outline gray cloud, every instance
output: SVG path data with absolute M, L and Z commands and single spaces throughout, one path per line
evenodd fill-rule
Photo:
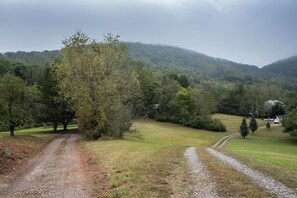
M 104 34 L 109 32 L 120 35 L 122 40 L 129 41 L 138 41 L 146 43 L 166 44 L 195 50 L 212 56 L 224 58 L 234 61 L 262 66 L 271 62 L 297 54 L 297 12 L 297 1 L 293 0 L 172 0 L 112 0 L 108 1 L 94 0 L 83 1 L 75 0 L 54 0 L 50 1 L 30 0 L 5 0 L 0 2 L 0 51 L 35 50 L 54 49 L 61 48 L 61 41 L 66 36 L 74 33 L 76 29 L 80 29 L 93 37 L 102 38 Z

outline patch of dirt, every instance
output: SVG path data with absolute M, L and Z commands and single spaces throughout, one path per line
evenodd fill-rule
M 109 188 L 108 172 L 106 168 L 99 164 L 94 156 L 89 151 L 83 150 L 84 154 L 80 153 L 82 161 L 83 166 L 86 173 L 86 175 L 89 180 L 91 179 L 92 197 L 94 197 L 107 198 L 109 194 L 110 189 Z
M 35 159 L 31 161 L 21 174 L 16 179 L 10 180 L 8 178 L 4 184 L 4 189 L 0 193 L 1 197 L 5 198 L 28 197 L 32 198 L 47 197 L 73 197 L 71 198 L 80 197 L 78 198 L 90 197 L 91 193 L 90 186 L 86 176 L 85 169 L 86 167 L 81 157 L 80 149 L 76 142 L 78 138 L 78 134 L 66 134 L 53 140 Z
M 0 163 L 1 165 L 0 174 L 3 178 L 3 174 L 8 174 L 12 172 L 15 172 L 15 170 L 19 170 L 27 161 L 35 156 L 41 149 L 45 144 L 45 141 L 32 136 L 23 136 L 19 137 L 8 137 L 1 139 L 0 146 Z

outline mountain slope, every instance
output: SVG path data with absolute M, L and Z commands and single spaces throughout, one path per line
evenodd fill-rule
M 8 52 L 1 54 L 0 52 L 0 58 L 8 60 L 8 61 L 22 63 L 28 65 L 35 65 L 44 66 L 48 63 L 52 61 L 58 56 L 59 50 L 54 50 L 50 51 L 46 50 L 41 52 L 36 51 L 28 52 L 21 51 L 15 52 Z
M 278 61 L 263 67 L 262 69 L 266 71 L 272 72 L 278 74 L 285 75 L 283 76 L 288 76 L 297 77 L 297 56 L 294 56 L 292 57 Z
M 255 66 L 240 64 L 227 60 L 218 58 L 214 58 L 197 52 L 176 47 L 138 43 L 124 42 L 128 49 L 128 56 L 143 61 L 147 67 L 155 71 L 168 74 L 170 73 L 185 74 L 192 77 L 193 79 L 220 82 L 239 82 L 251 84 L 253 83 L 270 84 L 274 84 L 289 90 L 297 90 L 297 79 L 294 75 L 288 76 L 284 76 L 267 68 L 260 69 Z M 6 59 L 13 62 L 19 62 L 28 65 L 34 65 L 44 67 L 47 63 L 52 61 L 57 57 L 59 52 L 57 49 L 53 51 L 33 52 L 17 52 L 15 53 L 11 52 L 0 54 L 0 59 Z
M 182 73 L 189 74 L 195 74 L 201 76 L 215 77 L 222 78 L 226 80 L 238 79 L 245 77 L 251 77 L 250 75 L 260 72 L 260 69 L 255 66 L 239 64 L 234 62 L 223 59 L 215 58 L 193 51 L 188 50 L 175 47 L 167 46 L 146 44 L 136 43 L 125 43 L 128 48 L 129 55 L 140 60 L 144 61 L 146 65 L 151 67 L 170 71 L 175 70 Z

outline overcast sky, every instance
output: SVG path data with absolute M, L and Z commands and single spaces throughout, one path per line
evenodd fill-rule
M 120 35 L 122 41 L 128 41 L 176 46 L 193 50 L 212 56 L 228 59 L 237 62 L 262 66 L 280 59 L 286 58 L 297 54 L 297 0 L 47 0 L 0 0 L 0 52 L 15 51 L 36 51 L 58 49 L 62 47 L 61 41 L 79 29 L 96 39 L 102 39 L 104 34 L 111 33 Z

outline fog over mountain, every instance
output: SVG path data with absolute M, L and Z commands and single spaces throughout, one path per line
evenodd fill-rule
M 1 0 L 0 5 L 1 30 L 0 35 L 0 52 L 24 50 L 23 51 L 60 49 L 62 40 L 79 29 L 93 37 L 100 39 L 107 33 L 119 34 L 124 41 L 171 45 L 202 52 L 214 57 L 219 57 L 241 63 L 255 65 L 261 67 L 281 59 L 292 56 L 297 54 L 297 28 L 296 24 L 297 14 L 297 1 L 291 0 L 197 0 L 114 0 L 107 1 L 99 0 L 88 0 L 84 1 L 74 0 L 53 0 L 49 1 L 29 0 Z

